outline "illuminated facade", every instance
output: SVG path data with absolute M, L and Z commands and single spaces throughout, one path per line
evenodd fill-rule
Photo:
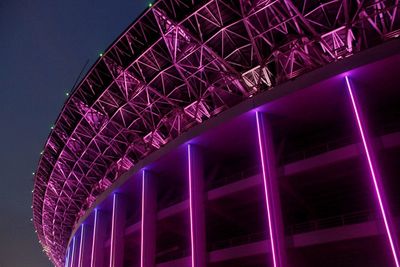
M 288 267 L 319 266 L 400 266 L 399 233 L 400 200 L 397 195 L 400 184 L 396 179 L 400 174 L 400 91 L 397 84 L 400 71 L 400 21 L 397 1 L 227 1 L 163 1 L 159 0 L 141 15 L 99 59 L 67 101 L 49 136 L 35 176 L 33 200 L 34 224 L 43 248 L 56 266 L 80 267 L 87 266 L 193 267 L 258 266 Z

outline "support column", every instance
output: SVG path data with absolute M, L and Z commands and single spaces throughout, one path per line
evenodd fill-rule
M 82 224 L 80 230 L 80 238 L 78 266 L 79 267 L 84 267 L 88 266 L 90 261 L 89 254 L 91 250 L 90 249 L 90 242 L 89 237 L 91 236 L 90 233 L 90 229 L 89 225 L 85 224 Z
M 394 262 L 396 267 L 400 267 L 399 257 L 400 258 L 399 252 L 398 241 L 395 229 L 393 228 L 391 216 L 385 199 L 384 190 L 382 184 L 381 178 L 377 170 L 375 158 L 371 144 L 369 139 L 368 134 L 365 128 L 365 124 L 359 105 L 358 101 L 352 86 L 347 76 L 345 76 L 346 85 L 348 93 L 350 98 L 353 111 L 355 119 L 361 139 L 363 147 L 364 156 L 368 164 L 369 171 L 373 184 L 373 188 L 376 199 L 377 205 L 379 209 L 383 220 L 388 242 L 390 247 Z
M 124 235 L 126 215 L 126 209 L 124 197 L 119 193 L 114 193 L 113 196 L 112 219 L 111 224 L 111 241 L 110 254 L 110 258 L 109 267 L 123 267 L 124 247 Z
M 273 267 L 286 267 L 286 253 L 284 232 L 283 221 L 281 211 L 277 169 L 277 165 L 275 156 L 273 138 L 271 128 L 264 113 L 256 112 L 256 117 L 258 140 L 261 166 L 262 170 L 263 185 L 265 194 L 265 199 L 267 211 L 268 228 L 270 239 L 270 243 L 272 255 Z
M 79 253 L 77 241 L 76 239 L 77 239 L 76 235 L 75 235 L 72 240 L 72 247 L 71 251 L 70 266 L 73 267 L 77 267 L 78 265 L 78 253 Z
M 199 148 L 191 144 L 187 145 L 188 161 L 188 170 L 190 214 L 191 240 L 191 253 L 192 267 L 205 267 L 207 262 L 206 258 L 207 254 L 206 249 L 205 226 L 205 218 L 204 203 L 205 199 L 204 186 L 204 178 L 203 169 L 204 169 L 202 156 Z
M 106 219 L 106 215 L 104 211 L 95 208 L 94 215 L 93 233 L 92 237 L 91 258 L 91 267 L 104 267 L 104 252 L 103 254 L 105 239 L 106 227 L 107 223 Z
M 142 217 L 141 222 L 141 267 L 155 267 L 156 242 L 156 192 L 154 180 L 153 178 L 147 170 L 143 170 L 142 175 L 142 194 L 141 213 Z
M 71 249 L 71 245 L 70 247 L 69 245 L 66 253 L 65 265 L 63 266 L 67 267 L 70 267 Z

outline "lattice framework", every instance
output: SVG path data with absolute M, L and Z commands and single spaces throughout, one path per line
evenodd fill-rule
M 349 56 L 400 34 L 399 0 L 326 0 L 322 1 L 302 0 L 212 0 L 208 1 L 168 0 L 159 0 L 124 32 L 92 68 L 65 104 L 46 143 L 35 177 L 33 201 L 34 224 L 43 247 L 56 266 L 62 266 L 68 239 L 75 224 L 101 193 L 106 189 L 123 173 L 149 154 L 163 146 L 184 132 L 247 98 L 314 69 Z

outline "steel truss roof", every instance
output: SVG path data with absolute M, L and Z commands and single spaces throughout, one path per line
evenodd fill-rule
M 304 0 L 212 0 L 208 1 L 172 0 L 159 0 L 128 28 L 97 62 L 66 102 L 46 143 L 35 177 L 33 201 L 34 224 L 43 248 L 56 266 L 63 266 L 67 242 L 75 224 L 101 193 L 123 173 L 142 159 L 192 127 L 253 95 L 314 69 L 348 56 L 400 34 L 399 0 L 324 0 L 320 1 Z

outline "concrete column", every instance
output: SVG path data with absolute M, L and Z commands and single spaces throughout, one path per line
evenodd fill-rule
M 90 239 L 91 235 L 90 230 L 91 232 L 90 226 L 86 224 L 82 224 L 80 230 L 79 252 L 78 265 L 78 267 L 84 267 L 89 266 L 90 262 L 90 254 L 91 250 L 90 245 L 91 247 Z
M 105 237 L 107 222 L 107 217 L 105 212 L 101 210 L 95 208 L 94 213 L 94 218 L 92 239 L 91 256 L 91 262 L 90 266 L 93 267 L 104 267 L 104 247 L 106 236 Z
M 191 239 L 191 245 L 192 267 L 205 267 L 207 262 L 206 258 L 207 254 L 206 249 L 205 224 L 205 213 L 204 209 L 205 207 L 204 178 L 203 169 L 204 169 L 202 156 L 199 147 L 190 144 L 187 146 L 188 160 L 188 169 L 189 191 L 190 217 Z
M 124 247 L 124 235 L 126 215 L 126 211 L 125 200 L 123 195 L 119 193 L 114 193 L 113 196 L 112 219 L 111 220 L 111 239 L 110 254 L 110 258 L 109 267 L 123 267 Z
M 353 110 L 355 123 L 359 132 L 364 154 L 364 156 L 368 166 L 370 175 L 373 185 L 373 189 L 377 205 L 382 217 L 390 250 L 393 257 L 393 261 L 396 267 L 400 267 L 400 255 L 397 235 L 394 227 L 389 209 L 386 202 L 385 194 L 380 175 L 378 170 L 374 152 L 367 131 L 366 131 L 364 119 L 355 93 L 348 77 L 346 75 L 345 80 L 351 106 Z
M 279 191 L 277 168 L 273 139 L 271 128 L 265 114 L 256 111 L 256 117 L 258 140 L 260 156 L 260 160 L 262 168 L 263 185 L 265 194 L 265 199 L 267 211 L 268 229 L 270 237 L 270 242 L 272 253 L 272 261 L 274 267 L 283 267 L 287 266 L 286 261 L 286 249 L 283 222 L 281 210 Z
M 141 227 L 141 267 L 155 267 L 156 242 L 156 201 L 156 190 L 154 180 L 147 170 L 143 170 L 142 175 L 142 208 L 141 212 L 142 216 Z

